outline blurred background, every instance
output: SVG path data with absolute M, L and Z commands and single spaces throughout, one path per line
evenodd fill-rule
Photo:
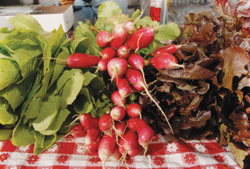
M 133 12 L 137 9 L 145 9 L 144 16 L 150 16 L 154 20 L 158 21 L 160 23 L 176 22 L 178 24 L 183 23 L 184 17 L 188 12 L 197 12 L 207 10 L 213 10 L 213 6 L 214 0 L 112 0 L 117 3 L 125 14 L 131 16 Z M 43 7 L 60 6 L 68 5 L 72 6 L 74 15 L 74 22 L 73 27 L 77 26 L 78 21 L 83 21 L 84 23 L 86 19 L 90 20 L 93 25 L 95 23 L 97 11 L 100 4 L 107 0 L 0 0 L 0 15 L 4 15 L 4 12 L 1 12 L 1 9 L 5 9 L 9 7 L 19 7 L 18 11 L 20 11 L 20 7 L 29 7 L 35 10 L 35 8 L 39 7 Z M 238 0 L 230 0 L 231 4 L 236 4 Z M 21 9 L 26 10 L 28 8 L 21 8 Z

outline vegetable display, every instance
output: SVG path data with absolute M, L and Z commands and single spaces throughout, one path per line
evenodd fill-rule
M 204 139 L 218 137 L 221 144 L 230 146 L 237 160 L 242 167 L 248 164 L 242 160 L 249 157 L 249 114 L 250 110 L 249 81 L 250 62 L 249 53 L 250 24 L 249 15 L 250 7 L 246 0 L 241 0 L 234 9 L 227 0 L 215 0 L 215 9 L 219 16 L 215 15 L 210 11 L 204 11 L 198 14 L 188 13 L 185 17 L 185 22 L 179 26 L 174 23 L 160 24 L 147 16 L 142 18 L 142 11 L 136 9 L 131 18 L 122 13 L 118 5 L 111 1 L 104 2 L 98 9 L 98 18 L 95 25 L 79 22 L 79 26 L 74 30 L 72 38 L 67 36 L 61 27 L 51 32 L 45 32 L 36 20 L 29 15 L 20 15 L 10 18 L 9 22 L 13 25 L 13 29 L 0 28 L 0 138 L 11 139 L 13 146 L 23 146 L 34 144 L 34 154 L 41 153 L 55 143 L 61 136 L 70 134 L 74 137 L 85 137 L 84 148 L 90 153 L 97 153 L 103 164 L 112 156 L 125 163 L 128 156 L 142 155 L 147 158 L 148 145 L 154 136 L 159 133 L 167 137 L 170 135 L 182 140 L 189 139 Z M 239 158 L 235 152 L 239 149 L 246 156 Z

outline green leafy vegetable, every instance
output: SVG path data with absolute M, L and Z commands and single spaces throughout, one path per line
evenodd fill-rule
M 159 29 L 157 31 L 155 35 L 155 39 L 159 41 L 163 41 L 164 42 L 168 40 L 173 40 L 177 38 L 180 34 L 180 30 L 177 24 L 173 22 L 169 22 L 171 23 L 161 25 Z
M 116 2 L 110 1 L 106 1 L 108 2 L 102 3 L 102 4 L 98 9 L 98 17 L 101 18 L 106 17 L 106 18 L 114 16 L 121 14 L 122 14 L 122 11 L 118 5 L 119 4 L 114 3 Z

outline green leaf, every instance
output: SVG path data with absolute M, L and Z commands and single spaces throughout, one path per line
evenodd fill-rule
M 25 113 L 24 120 L 23 120 L 25 124 L 28 120 L 29 120 L 37 118 L 39 116 L 41 107 L 43 103 L 40 97 L 36 97 L 34 98 L 30 101 L 30 102 L 28 107 Z
M 85 78 L 82 73 L 81 70 L 76 69 L 72 69 L 71 72 L 72 72 L 72 76 L 70 80 L 68 81 L 67 82 L 63 88 L 62 95 L 62 102 L 61 106 L 63 107 L 67 107 L 67 105 L 71 105 L 74 101 L 79 93 L 83 85 Z
M 39 34 L 46 34 L 46 33 L 41 26 L 37 20 L 30 15 L 17 14 L 16 16 L 9 18 L 8 22 L 16 29 L 21 32 L 37 32 Z
M 105 83 L 101 77 L 97 76 L 90 82 L 90 86 L 92 93 L 93 91 L 93 95 L 98 97 L 99 94 L 103 93 L 103 91 L 105 88 Z
M 53 72 L 51 69 L 53 70 L 53 65 L 51 59 L 50 61 L 51 56 L 53 58 L 56 53 L 59 49 L 65 38 L 65 34 L 63 30 L 62 26 L 60 26 L 57 31 L 55 29 L 52 33 L 51 31 L 51 35 L 48 40 L 48 41 L 45 45 L 43 50 L 44 64 L 43 71 L 44 77 L 42 81 L 42 86 L 39 92 L 39 94 L 41 97 L 45 97 L 46 94 L 49 86 L 49 83 L 51 79 Z
M 138 10 L 134 11 L 131 18 L 135 20 L 136 19 L 140 16 L 141 12 L 141 10 L 140 9 L 136 9 Z
M 101 3 L 103 4 L 99 6 L 98 11 L 98 18 L 107 17 L 115 16 L 121 14 L 122 14 L 122 10 L 120 9 L 119 5 L 112 1 L 107 1 L 103 3 Z
M 146 56 L 154 52 L 158 47 L 159 42 L 158 44 L 155 39 L 148 47 L 144 48 L 141 49 L 137 51 L 138 54 L 142 56 Z
M 30 103 L 37 92 L 41 86 L 42 72 L 43 71 L 38 71 L 37 75 L 36 73 L 36 78 L 32 88 L 24 102 L 22 106 L 22 115 L 24 114 L 29 106 Z M 25 121 L 24 123 L 26 123 Z
M 20 73 L 17 63 L 10 60 L 1 58 L 0 59 L 0 91 L 11 84 L 16 83 L 20 78 Z
M 116 25 L 124 23 L 130 20 L 130 19 L 127 15 L 123 14 L 120 14 L 118 15 L 106 18 L 98 18 L 95 24 L 95 27 L 100 30 L 104 30 L 110 32 L 111 34 L 115 26 Z
M 49 148 L 51 146 L 56 142 L 57 136 L 55 133 L 54 135 L 46 136 L 45 135 L 44 141 L 44 145 L 41 149 L 40 146 L 39 148 L 40 144 L 39 142 L 35 142 L 34 148 L 34 152 L 32 152 L 36 155 L 40 154 L 41 153 L 45 150 Z
M 43 148 L 44 146 L 44 144 L 45 136 L 38 132 L 34 130 L 33 129 L 33 133 L 35 140 L 35 144 L 36 148 Z
M 31 77 L 20 83 L 19 84 L 10 86 L 1 91 L 0 92 L 0 97 L 2 97 L 6 99 L 14 111 L 19 105 L 21 105 L 22 104 L 29 92 L 32 87 L 33 83 L 33 78 Z
M 21 73 L 22 77 L 25 78 L 29 77 L 37 68 L 39 62 L 38 58 L 42 53 L 41 49 L 29 49 L 21 48 L 14 51 L 16 53 L 12 53 L 11 55 L 16 62 L 18 63 Z
M 155 39 L 159 41 L 163 41 L 164 42 L 168 40 L 173 40 L 177 38 L 180 34 L 180 30 L 177 24 L 173 22 L 169 22 L 171 23 L 161 25 L 156 34 L 155 35 Z
M 66 119 L 70 113 L 70 111 L 66 109 L 61 109 L 57 115 L 55 119 L 51 125 L 45 130 L 44 131 L 40 131 L 41 134 L 46 135 L 52 135 L 57 133 L 57 132 L 61 127 L 63 123 Z
M 0 140 L 9 140 L 11 136 L 12 132 L 12 130 L 10 129 L 0 129 Z
M 21 119 L 20 119 L 16 127 L 14 128 L 11 141 L 13 145 L 18 146 L 24 146 L 31 145 L 35 140 L 33 134 L 33 130 L 28 127 L 28 125 L 25 125 L 23 124 Z
M 160 24 L 156 21 L 152 21 L 151 17 L 147 16 L 143 17 L 143 18 L 138 20 L 135 25 L 137 28 L 142 27 L 140 26 L 145 27 L 158 27 L 159 25 Z
M 68 49 L 64 47 L 63 47 L 61 52 L 60 52 L 57 57 L 58 61 L 57 59 L 54 66 L 53 74 L 50 82 L 50 86 L 54 84 L 54 83 L 59 77 L 62 73 L 65 67 L 65 63 L 61 63 L 63 62 L 59 60 L 66 60 L 67 58 L 70 54 Z
M 74 36 L 75 40 L 72 43 L 72 53 L 86 53 L 92 55 L 99 55 L 100 48 L 97 43 L 96 41 L 96 37 L 94 33 L 89 29 L 89 25 L 81 22 L 79 22 L 79 24 L 76 28 L 74 32 Z
M 83 74 L 84 78 L 83 86 L 88 86 L 95 77 L 96 79 L 96 75 L 88 71 Z
M 74 106 L 74 110 L 79 114 L 92 112 L 90 111 L 93 109 L 94 109 L 93 103 L 86 97 L 88 96 L 83 95 L 79 95 L 77 99 L 76 100 L 73 105 Z
M 44 102 L 40 110 L 40 114 L 39 115 L 32 124 L 32 125 L 36 131 L 43 131 L 47 129 L 53 122 L 54 121 L 57 114 L 58 113 L 61 101 L 61 97 L 57 96 L 52 96 L 50 97 L 49 97 L 48 101 Z
M 0 124 L 6 125 L 7 124 L 13 124 L 18 120 L 18 116 L 15 114 L 14 113 L 11 108 L 7 101 L 3 98 L 0 98 Z

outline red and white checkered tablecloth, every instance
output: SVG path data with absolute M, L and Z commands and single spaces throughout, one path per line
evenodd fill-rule
M 179 141 L 171 141 L 167 142 L 161 135 L 156 135 L 150 144 L 147 156 L 148 162 L 146 162 L 144 156 L 142 155 L 127 159 L 127 166 L 118 162 L 118 161 L 111 158 L 106 162 L 106 169 L 115 169 L 119 168 L 124 169 L 128 168 L 133 169 L 155 169 L 159 168 L 163 169 L 240 169 L 235 160 L 228 147 L 221 147 L 216 140 L 212 140 L 198 141 L 196 140 L 183 142 Z M 102 169 L 102 163 L 97 154 L 89 154 L 83 150 L 84 138 L 73 139 L 71 136 L 58 140 L 55 144 L 40 155 L 34 155 L 33 150 L 34 146 L 18 147 L 13 146 L 10 141 L 0 141 L 0 169 Z

